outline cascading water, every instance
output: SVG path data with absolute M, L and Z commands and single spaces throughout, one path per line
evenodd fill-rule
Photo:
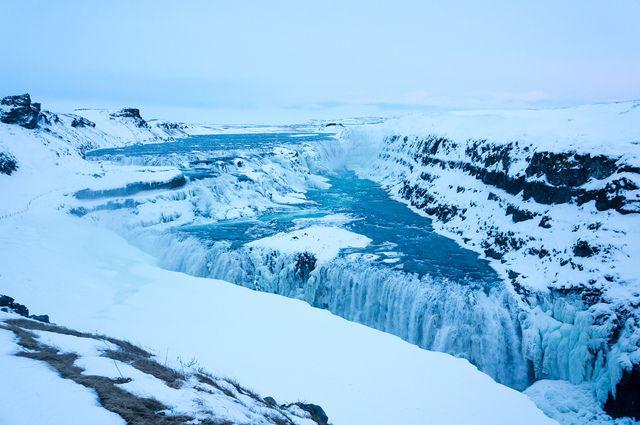
M 396 335 L 423 348 L 445 352 L 468 359 L 498 381 L 522 390 L 530 383 L 527 363 L 523 354 L 521 328 L 518 305 L 495 273 L 473 253 L 434 233 L 429 220 L 412 213 L 405 206 L 390 199 L 382 189 L 351 174 L 338 173 L 332 176 L 331 188 L 309 190 L 311 164 L 327 166 L 328 152 L 317 153 L 332 147 L 331 142 L 310 149 L 300 149 L 281 155 L 255 151 L 229 156 L 228 152 L 207 160 L 207 152 L 193 153 L 188 146 L 173 147 L 171 161 L 177 164 L 192 161 L 183 171 L 192 178 L 188 185 L 171 198 L 189 202 L 198 221 L 156 229 L 152 226 L 125 225 L 125 235 L 139 246 L 155 255 L 163 267 L 199 276 L 222 279 L 255 289 L 297 298 L 346 318 Z M 370 237 L 373 241 L 367 249 L 345 252 L 327 263 L 317 263 L 310 255 L 281 253 L 276 250 L 247 247 L 246 242 L 303 225 L 296 221 L 336 213 L 350 216 L 353 220 L 343 225 L 352 231 Z M 224 208 L 238 194 L 252 192 L 257 208 L 251 211 L 245 205 L 239 215 L 247 213 L 251 218 L 211 222 L 211 218 L 229 217 Z M 287 187 L 306 191 L 310 203 L 293 206 L 273 206 L 274 193 L 282 193 Z M 136 147 L 144 156 L 127 157 L 126 152 L 118 152 L 121 162 L 157 163 L 160 147 Z M 267 220 L 264 211 L 273 211 Z M 214 148 L 220 152 L 220 142 Z

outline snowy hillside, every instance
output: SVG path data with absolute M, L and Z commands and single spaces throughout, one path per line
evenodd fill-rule
M 180 361 L 178 366 L 167 366 L 167 362 L 127 342 L 104 336 L 79 332 L 53 325 L 23 319 L 10 308 L 5 308 L 6 312 L 0 313 L 0 337 L 3 341 L 2 363 L 6 367 L 0 387 L 3 421 L 10 423 L 100 423 L 111 424 L 134 423 L 207 423 L 328 425 L 326 414 L 319 406 L 299 402 L 280 405 L 272 398 L 263 398 L 230 380 L 213 376 L 200 368 L 192 361 Z
M 0 132 L 0 151 L 11 161 L 0 177 L 3 202 L 0 208 L 0 293 L 16 298 L 37 313 L 48 314 L 53 323 L 75 330 L 71 339 L 63 329 L 2 316 L 2 337 L 7 343 L 0 359 L 0 371 L 11 371 L 19 386 L 1 385 L 0 412 L 15 414 L 15 400 L 36 417 L 60 410 L 22 382 L 46 381 L 66 404 L 65 414 L 110 423 L 119 421 L 113 404 L 96 405 L 95 391 L 55 378 L 55 372 L 32 360 L 44 351 L 60 358 L 76 357 L 74 365 L 123 389 L 127 399 L 143 396 L 170 408 L 166 416 L 179 422 L 181 415 L 204 420 L 195 408 L 242 423 L 234 414 L 245 415 L 252 424 L 276 415 L 290 415 L 291 422 L 309 423 L 311 413 L 301 408 L 312 403 L 322 407 L 333 424 L 447 423 L 536 424 L 552 423 L 527 396 L 494 381 L 466 360 L 423 349 L 388 334 L 338 317 L 300 301 L 244 288 L 222 280 L 199 278 L 163 269 L 172 245 L 158 238 L 169 237 L 173 225 L 202 223 L 260 214 L 274 209 L 308 204 L 308 190 L 326 190 L 330 185 L 315 172 L 325 168 L 325 154 L 318 146 L 272 147 L 269 155 L 240 154 L 211 163 L 201 162 L 208 174 L 140 161 L 128 161 L 129 165 L 84 159 L 87 149 L 173 139 L 174 134 L 143 126 L 132 109 L 117 114 L 77 112 L 95 125 L 73 126 L 74 116 L 42 112 L 23 98 L 18 105 L 5 105 Z M 308 281 L 319 279 L 318 272 L 333 263 L 343 248 L 365 249 L 369 239 L 340 227 L 351 220 L 338 214 L 297 221 L 306 230 L 283 233 L 242 248 L 256 253 L 255 261 L 281 256 L 280 261 L 298 258 L 296 273 Z M 240 380 L 233 396 L 195 383 L 189 374 L 176 389 L 128 363 L 105 362 L 102 347 L 128 340 L 152 355 L 158 364 L 180 372 L 183 364 L 196 364 L 217 376 Z M 175 261 L 191 257 L 195 263 L 203 260 L 187 245 L 181 244 L 185 256 L 172 255 Z M 320 241 L 325 248 L 312 257 L 297 257 L 298 250 L 312 251 Z M 32 423 L 28 416 L 11 416 L 11 423 Z M 131 245 L 132 241 L 149 251 L 155 250 L 155 258 Z M 250 388 L 265 396 L 258 398 L 239 388 Z M 227 378 L 208 385 L 226 387 Z M 25 346 L 33 351 L 15 357 Z M 84 379 L 83 371 L 75 371 L 77 380 Z

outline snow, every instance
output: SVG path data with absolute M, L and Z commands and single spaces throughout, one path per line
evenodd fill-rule
M 60 212 L 42 208 L 0 222 L 1 263 L 0 289 L 25 303 L 34 311 L 49 313 L 53 321 L 83 330 L 97 331 L 154 348 L 159 353 L 169 353 L 169 358 L 197 359 L 202 366 L 221 375 L 234 377 L 244 384 L 280 400 L 307 400 L 322 406 L 335 424 L 372 424 L 473 423 L 512 424 L 515 417 L 519 423 L 550 423 L 525 396 L 494 382 L 466 361 L 444 354 L 425 351 L 392 336 L 336 317 L 325 311 L 312 308 L 303 302 L 254 291 L 221 281 L 196 278 L 159 269 L 152 258 L 129 245 L 114 233 Z
M 338 256 L 341 249 L 350 248 L 365 248 L 371 241 L 371 239 L 340 227 L 322 226 L 311 226 L 306 228 L 284 233 L 279 233 L 275 235 L 250 242 L 245 246 L 277 251 L 286 254 L 293 254 L 307 252 L 313 253 L 319 263 L 325 263 Z
M 319 217 L 310 217 L 294 219 L 293 222 L 296 226 L 301 227 L 310 226 L 308 225 L 317 224 L 331 226 L 338 226 L 346 224 L 352 222 L 357 219 L 348 214 L 340 213 L 336 213 L 334 214 L 330 214 Z
M 181 372 L 175 374 L 186 378 L 170 386 L 161 380 L 129 364 L 104 356 L 105 351 L 115 352 L 121 350 L 119 346 L 96 335 L 77 336 L 60 333 L 56 330 L 47 331 L 26 331 L 33 334 L 41 345 L 56 348 L 59 352 L 76 354 L 74 365 L 81 368 L 84 375 L 101 376 L 120 381 L 116 385 L 128 392 L 139 397 L 157 400 L 167 407 L 165 415 L 186 415 L 202 420 L 212 420 L 242 424 L 270 424 L 275 422 L 266 418 L 288 418 L 297 425 L 312 425 L 316 423 L 307 417 L 309 413 L 295 407 L 276 409 L 266 405 L 262 400 L 248 395 L 228 381 L 208 375 L 208 381 L 203 381 L 194 375 L 203 373 L 200 369 L 194 370 L 194 366 L 181 364 Z M 61 422 L 42 418 L 33 423 L 28 414 L 24 415 L 18 409 L 22 407 L 24 400 L 7 396 L 0 400 L 0 408 L 6 399 L 17 404 L 9 409 L 10 414 L 3 416 L 4 410 L 0 414 L 0 424 L 7 418 L 15 419 L 10 424 L 55 423 Z M 0 330 L 0 340 L 9 339 L 11 351 L 6 358 L 0 357 L 2 365 L 19 360 L 26 365 L 30 364 L 37 369 L 42 363 L 12 356 L 21 349 L 11 340 L 10 331 Z M 86 414 L 81 412 L 67 423 L 84 423 Z M 17 314 L 0 313 L 0 320 L 20 318 Z M 124 423 L 116 414 L 113 419 L 106 415 L 109 423 Z M 49 378 L 55 382 L 73 382 L 54 376 Z M 40 385 L 39 378 L 28 381 L 32 385 Z M 74 413 L 75 405 L 66 405 L 67 410 Z M 35 409 L 37 416 L 44 415 L 40 407 Z M 99 408 L 98 413 L 98 423 L 102 423 Z M 66 416 L 61 420 L 69 420 Z
M 595 398 L 592 386 L 587 383 L 575 385 L 565 381 L 541 380 L 535 383 L 524 392 L 533 399 L 540 408 L 550 417 L 565 425 L 580 425 L 584 424 L 597 425 L 632 425 L 636 422 L 628 418 L 613 420 L 604 412 Z
M 119 349 L 116 345 L 105 340 L 99 340 L 58 333 L 47 331 L 41 331 L 37 330 L 33 332 L 40 343 L 54 347 L 64 352 L 75 353 L 84 357 L 98 357 L 102 351 Z
M 92 140 L 98 147 L 171 140 L 152 125 L 151 133 L 135 133 L 105 115 L 96 117 L 97 129 L 71 130 L 56 126 L 51 134 L 0 125 L 0 150 L 15 154 L 21 168 L 12 176 L 0 175 L 0 247 L 0 290 L 64 325 L 111 334 L 145 345 L 177 365 L 177 358 L 195 358 L 208 369 L 226 375 L 280 401 L 304 399 L 323 406 L 334 423 L 515 423 L 550 423 L 524 396 L 497 384 L 463 360 L 422 350 L 392 336 L 338 318 L 299 301 L 256 292 L 214 279 L 200 279 L 160 269 L 161 261 L 134 249 L 127 241 L 91 221 L 125 232 L 146 227 L 158 233 L 174 225 L 253 216 L 270 210 L 306 202 L 307 189 L 329 187 L 325 178 L 314 173 L 318 167 L 347 165 L 397 194 L 399 178 L 417 181 L 421 172 L 434 170 L 416 165 L 411 173 L 398 164 L 412 164 L 413 138 L 404 146 L 383 142 L 388 134 L 423 136 L 432 133 L 458 141 L 458 147 L 437 159 L 464 160 L 469 139 L 486 138 L 499 145 L 517 140 L 521 149 L 617 154 L 627 164 L 639 166 L 640 109 L 635 102 L 549 110 L 457 112 L 422 115 L 344 130 L 341 139 L 299 149 L 275 148 L 270 152 L 211 167 L 220 174 L 206 184 L 196 181 L 176 191 L 137 194 L 128 198 L 140 203 L 131 214 L 106 210 L 81 221 L 63 212 L 82 203 L 66 195 L 81 189 L 114 189 L 138 182 L 163 182 L 181 175 L 174 166 L 128 166 L 83 161 L 75 149 Z M 436 230 L 482 253 L 483 223 L 530 238 L 525 249 L 508 253 L 493 266 L 505 276 L 510 268 L 522 272 L 517 281 L 536 292 L 537 304 L 520 306 L 517 345 L 522 344 L 539 377 L 571 381 L 541 381 L 525 392 L 550 416 L 564 423 L 610 420 L 598 408 L 626 367 L 638 362 L 637 333 L 623 327 L 618 343 L 608 349 L 606 362 L 591 351 L 607 340 L 609 329 L 593 320 L 596 315 L 610 316 L 615 303 L 633 303 L 640 298 L 638 273 L 633 261 L 640 255 L 637 218 L 612 211 L 598 212 L 592 204 L 540 205 L 489 187 L 459 170 L 441 170 L 428 188 L 438 201 L 469 209 L 464 219 L 433 223 Z M 346 317 L 386 329 L 414 342 L 413 333 L 426 333 L 409 320 L 429 295 L 453 305 L 444 321 L 455 329 L 462 318 L 482 312 L 504 318 L 491 301 L 481 301 L 479 311 L 469 308 L 467 294 L 440 292 L 405 279 L 394 293 L 392 285 L 376 287 L 388 274 L 347 282 L 349 287 L 323 286 L 337 292 L 326 299 L 343 307 Z M 330 215 L 295 220 L 296 229 L 256 241 L 246 246 L 265 252 L 276 251 L 289 255 L 305 251 L 313 252 L 321 263 L 350 262 L 368 273 L 359 255 L 339 256 L 340 251 L 368 245 L 369 239 L 340 227 L 357 217 Z M 587 312 L 569 298 L 548 298 L 547 287 L 575 286 L 592 278 L 602 280 L 612 273 L 617 283 L 602 286 L 610 305 L 597 305 Z M 584 270 L 555 267 L 561 254 L 543 258 L 526 254 L 527 248 L 545 247 L 562 251 L 583 239 L 613 248 L 601 256 L 574 259 Z M 552 217 L 553 231 L 547 233 L 535 220 L 516 223 L 503 212 L 507 203 Z M 179 261 L 207 262 L 196 246 L 183 245 Z M 135 391 L 165 391 L 143 377 L 130 383 Z M 165 401 L 179 409 L 189 409 L 189 399 L 168 391 Z M 156 252 L 174 255 L 161 237 L 148 239 Z M 78 361 L 112 374 L 107 365 L 87 355 Z M 321 277 L 311 277 L 309 286 L 341 277 L 336 269 Z M 226 129 L 209 126 L 206 131 L 243 132 L 242 126 Z M 583 187 L 595 190 L 608 182 L 593 179 Z M 522 173 L 525 160 L 513 162 L 510 173 Z M 446 341 L 446 327 L 438 330 L 440 350 Z M 105 207 L 105 201 L 83 201 L 86 207 Z M 398 261 L 394 252 L 384 252 L 386 264 Z M 366 312 L 349 310 L 352 305 L 366 305 Z M 597 232 L 587 226 L 602 221 Z M 378 301 L 389 299 L 389 311 Z M 179 165 L 173 157 L 162 164 Z M 487 200 L 489 190 L 500 199 Z M 388 160 L 377 158 L 382 151 Z
M 407 136 L 432 134 L 449 138 L 457 141 L 486 139 L 498 143 L 517 141 L 534 144 L 542 149 L 553 151 L 575 150 L 579 152 L 596 152 L 609 155 L 627 155 L 631 153 L 634 158 L 639 159 L 640 147 L 637 143 L 640 139 L 640 101 L 594 104 L 563 108 L 494 110 L 436 112 L 416 114 L 386 121 L 380 126 L 382 133 L 402 134 Z
M 171 181 L 182 176 L 181 172 L 175 168 L 171 167 L 152 167 L 128 166 L 124 165 L 120 166 L 116 166 L 109 164 L 98 164 L 102 173 L 93 175 L 94 179 L 87 185 L 86 189 L 93 191 L 98 191 L 123 188 L 132 183 L 163 183 Z
M 640 256 L 640 228 L 637 214 L 621 214 L 615 210 L 599 211 L 593 203 L 541 204 L 488 184 L 459 167 L 443 165 L 458 162 L 493 171 L 502 171 L 503 162 L 489 156 L 500 152 L 482 148 L 509 147 L 510 162 L 506 174 L 512 178 L 524 177 L 529 160 L 535 152 L 576 152 L 593 156 L 610 155 L 619 166 L 639 167 L 640 163 L 640 105 L 637 101 L 543 110 L 474 111 L 421 114 L 372 125 L 345 129 L 338 143 L 325 143 L 323 153 L 334 167 L 345 166 L 385 187 L 395 199 L 410 204 L 401 192 L 406 183 L 428 193 L 433 206 L 456 208 L 459 213 L 444 220 L 434 219 L 433 226 L 436 231 L 483 255 L 487 247 L 496 248 L 498 236 L 504 235 L 522 245 L 507 249 L 499 260 L 486 257 L 507 282 L 513 282 L 532 295 L 517 293 L 515 285 L 510 288 L 521 309 L 524 357 L 532 361 L 537 379 L 562 379 L 578 384 L 591 382 L 598 403 L 603 403 L 622 375 L 640 355 L 637 305 L 640 300 L 640 276 L 635 262 Z M 445 136 L 449 141 L 428 155 L 431 161 L 422 161 L 425 151 L 424 140 L 429 136 Z M 580 240 L 599 248 L 599 254 L 588 257 L 575 257 L 573 249 Z M 508 205 L 537 214 L 534 219 L 517 222 L 505 213 Z M 610 336 L 616 332 L 615 318 L 633 311 L 634 318 L 625 321 L 620 340 L 611 343 Z M 601 189 L 613 180 L 591 178 L 581 189 Z M 580 296 L 585 287 L 594 290 L 596 305 L 591 306 L 588 299 L 583 303 Z M 638 185 L 637 173 L 619 173 L 614 178 L 626 177 Z M 623 193 L 629 200 L 638 202 L 637 190 Z M 552 227 L 547 230 L 538 224 L 545 215 Z M 472 154 L 479 154 L 481 159 L 472 162 Z M 413 200 L 418 206 L 426 198 Z M 426 215 L 424 211 L 411 207 L 417 213 Z
M 112 425 L 125 423 L 119 416 L 99 406 L 97 396 L 90 390 L 72 381 L 60 378 L 55 371 L 43 363 L 12 355 L 19 350 L 10 331 L 0 329 L 0 369 L 2 377 L 0 381 L 0 424 L 17 425 L 45 424 L 50 425 L 79 425 L 89 423 L 99 425 Z

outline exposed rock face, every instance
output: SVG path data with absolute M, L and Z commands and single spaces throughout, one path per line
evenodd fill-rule
M 148 123 L 142 118 L 140 114 L 140 110 L 136 108 L 123 108 L 121 110 L 111 114 L 111 117 L 116 118 L 122 118 L 127 119 L 133 121 L 136 126 L 140 128 L 149 128 Z
M 13 156 L 9 154 L 4 152 L 0 152 L 0 174 L 10 175 L 18 169 L 17 161 Z
M 24 94 L 22 95 L 8 96 L 0 100 L 0 121 L 7 124 L 16 124 L 29 129 L 33 129 L 37 127 L 41 119 L 46 119 L 41 112 L 41 107 L 40 103 L 32 103 L 29 94 Z
M 518 142 L 501 145 L 495 145 L 486 140 L 469 141 L 465 149 L 466 159 L 444 159 L 447 152 L 459 149 L 457 143 L 443 137 L 429 136 L 419 141 L 411 140 L 407 137 L 393 136 L 388 140 L 390 144 L 413 145 L 413 159 L 423 165 L 433 165 L 445 169 L 459 169 L 488 185 L 504 190 L 509 194 L 520 195 L 523 200 L 532 199 L 541 204 L 557 204 L 573 202 L 580 205 L 594 200 L 597 209 L 602 211 L 612 209 L 622 213 L 637 213 L 640 202 L 625 196 L 626 192 L 638 190 L 637 178 L 640 174 L 640 170 L 623 163 L 619 164 L 620 159 L 599 155 L 579 154 L 575 152 L 531 152 L 528 146 L 519 146 Z M 527 162 L 526 169 L 513 172 L 513 164 L 523 159 Z M 600 187 L 583 187 L 592 179 L 604 181 Z M 627 174 L 636 174 L 636 179 L 631 179 Z
M 5 295 L 0 295 L 0 311 L 8 312 L 12 312 L 24 317 L 27 317 L 45 323 L 49 323 L 49 319 L 48 315 L 29 315 L 29 311 L 27 307 L 21 304 L 16 302 L 13 298 Z

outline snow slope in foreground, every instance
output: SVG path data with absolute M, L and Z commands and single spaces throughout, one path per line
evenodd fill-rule
M 36 424 L 65 425 L 77 423 L 89 423 L 97 425 L 119 425 L 124 423 L 119 416 L 97 405 L 95 395 L 89 390 L 68 380 L 58 378 L 56 372 L 45 364 L 21 357 L 12 355 L 20 349 L 13 339 L 11 332 L 0 329 L 0 369 L 2 376 L 0 380 L 0 424 Z
M 333 424 L 545 424 L 554 422 L 544 416 L 525 395 L 498 384 L 464 360 L 444 354 L 422 350 L 395 337 L 342 319 L 298 301 L 250 290 L 221 281 L 196 278 L 158 268 L 153 260 L 111 232 L 40 206 L 23 214 L 0 221 L 0 270 L 0 290 L 22 301 L 35 311 L 49 313 L 53 322 L 84 330 L 101 332 L 148 346 L 171 359 L 197 359 L 202 366 L 221 375 L 233 377 L 263 394 L 290 401 L 304 399 L 322 405 Z

